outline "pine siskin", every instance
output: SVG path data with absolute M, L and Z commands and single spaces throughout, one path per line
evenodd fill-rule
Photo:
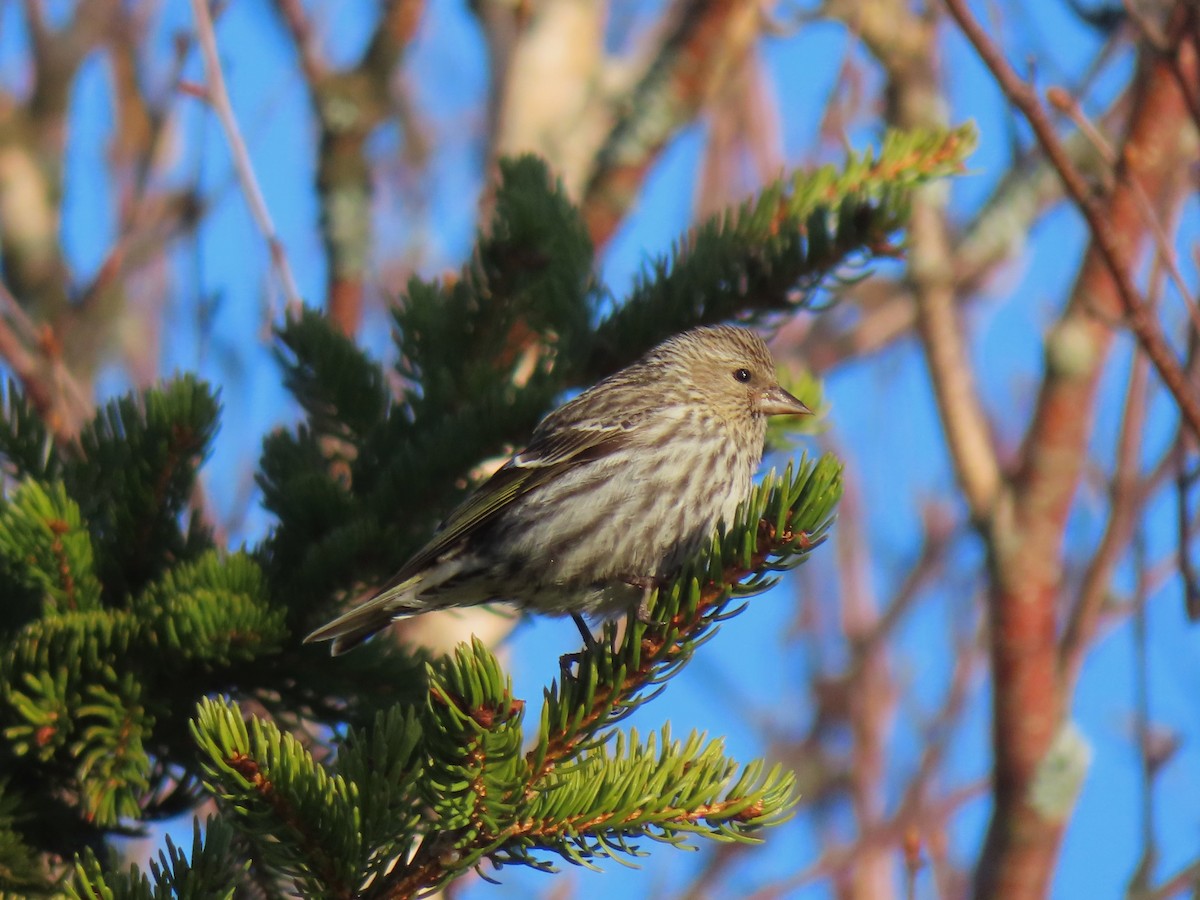
M 652 585 L 671 575 L 709 539 L 720 521 L 731 521 L 762 457 L 768 415 L 810 413 L 806 406 L 778 385 L 768 348 L 758 335 L 739 327 L 717 326 L 694 329 L 665 341 L 632 365 L 608 377 L 548 415 L 535 430 L 530 443 L 448 516 L 432 538 L 374 597 L 310 634 L 305 642 L 332 640 L 333 655 L 348 651 L 395 620 L 433 610 L 507 600 L 546 614 L 606 614 L 632 610 Z

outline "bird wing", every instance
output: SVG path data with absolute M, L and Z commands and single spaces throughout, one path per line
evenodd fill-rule
M 432 539 L 405 564 L 380 592 L 382 593 L 411 578 L 427 566 L 457 549 L 461 541 L 492 521 L 516 500 L 546 482 L 575 467 L 608 455 L 625 445 L 636 424 L 636 416 L 618 422 L 558 424 L 555 428 L 541 428 L 527 448 L 515 456 L 448 516 Z

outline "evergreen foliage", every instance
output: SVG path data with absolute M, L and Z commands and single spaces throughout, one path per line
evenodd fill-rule
M 650 616 L 568 658 L 533 719 L 491 653 L 477 641 L 432 660 L 382 639 L 337 660 L 298 639 L 337 607 L 390 573 L 476 480 L 475 467 L 518 446 L 560 397 L 630 361 L 666 335 L 708 321 L 754 317 L 803 306 L 824 278 L 891 248 L 916 185 L 956 170 L 972 139 L 960 132 L 890 136 L 879 153 L 853 159 L 843 170 L 796 175 L 732 213 L 712 219 L 646 271 L 629 297 L 617 303 L 596 279 L 586 232 L 577 213 L 537 159 L 503 162 L 493 218 L 459 279 L 411 282 L 395 313 L 397 366 L 393 377 L 317 314 L 308 311 L 280 328 L 278 346 L 283 378 L 307 416 L 302 426 L 267 437 L 258 474 L 264 505 L 277 519 L 270 536 L 250 552 L 219 549 L 189 503 L 215 433 L 220 404 L 208 386 L 189 375 L 105 406 L 71 446 L 57 446 L 17 388 L 9 385 L 0 415 L 0 454 L 8 479 L 0 519 L 0 891 L 114 898 L 257 896 L 412 897 L 485 862 L 550 868 L 554 858 L 582 865 L 644 853 L 639 841 L 754 840 L 761 828 L 786 818 L 795 796 L 792 775 L 757 762 L 741 767 L 701 735 L 618 733 L 620 720 L 660 691 L 741 600 L 764 589 L 822 542 L 839 492 L 839 465 L 829 457 L 769 475 L 710 546 L 649 601 Z M 170 842 L 146 872 L 118 866 L 108 840 L 194 808 L 205 797 L 216 797 L 221 813 L 200 827 L 188 852 Z

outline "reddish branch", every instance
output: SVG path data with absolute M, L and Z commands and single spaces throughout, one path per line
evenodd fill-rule
M 842 589 L 839 609 L 843 633 L 856 651 L 842 691 L 846 721 L 853 741 L 846 775 L 848 796 L 860 835 L 876 829 L 884 818 L 884 786 L 888 737 L 895 708 L 895 694 L 886 643 L 869 640 L 879 632 L 880 616 L 870 577 L 872 555 L 862 530 L 864 518 L 856 479 L 846 479 L 839 509 L 836 555 Z M 839 874 L 847 881 L 842 896 L 885 899 L 892 894 L 891 847 L 862 843 L 852 865 Z
M 1037 807 L 1031 788 L 1067 716 L 1069 689 L 1060 672 L 1057 638 L 1064 533 L 1084 465 L 1100 375 L 1114 336 L 1112 323 L 1125 321 L 1178 403 L 1189 428 L 1200 431 L 1200 403 L 1133 284 L 1131 269 L 1150 231 L 1132 184 L 1156 201 L 1174 186 L 1191 122 L 1174 72 L 1177 64 L 1197 78 L 1195 53 L 1183 52 L 1176 61 L 1148 52 L 1141 61 L 1130 123 L 1114 187 L 1106 197 L 1098 199 L 1068 159 L 1032 87 L 1020 80 L 960 0 L 945 2 L 1009 98 L 1029 120 L 1040 143 L 1091 227 L 1092 239 L 1069 303 L 1049 342 L 1047 371 L 1025 445 L 1021 467 L 984 530 L 992 576 L 989 604 L 994 693 L 995 804 L 992 819 L 976 875 L 976 897 L 1032 898 L 1046 896 L 1070 808 Z M 1181 3 L 1172 19 L 1173 28 L 1181 24 Z
M 632 204 L 648 170 L 667 143 L 687 123 L 696 117 L 716 87 L 738 68 L 760 34 L 761 14 L 758 4 L 735 0 L 680 0 L 668 15 L 673 23 L 648 71 L 623 104 L 623 110 L 598 153 L 580 207 L 593 243 L 600 248 L 612 236 Z
M 836 875 L 854 864 L 856 857 L 865 849 L 897 847 L 905 840 L 911 829 L 928 830 L 948 821 L 964 806 L 986 793 L 988 785 L 987 780 L 979 780 L 958 787 L 928 804 L 921 810 L 919 819 L 915 820 L 907 814 L 894 817 L 877 825 L 861 836 L 853 844 L 829 848 L 813 864 L 789 877 L 745 895 L 746 900 L 781 900 L 792 895 L 802 887 Z
M 683 612 L 676 614 L 669 623 L 649 625 L 642 636 L 639 667 L 630 670 L 622 682 L 595 692 L 592 706 L 568 733 L 552 736 L 541 766 L 532 768 L 528 792 L 534 791 L 534 784 L 575 752 L 580 743 L 593 734 L 614 711 L 634 701 L 638 693 L 652 683 L 655 674 L 676 664 L 700 635 L 712 625 L 706 618 L 725 600 L 730 587 L 761 568 L 771 555 L 777 555 L 788 546 L 807 547 L 807 535 L 795 535 L 789 528 L 778 534 L 773 525 L 763 520 L 759 523 L 757 547 L 747 567 L 732 565 L 725 568 L 720 582 L 710 582 L 703 586 L 696 609 L 686 616 Z M 530 751 L 527 758 L 532 764 L 537 751 Z
M 1133 361 L 1125 403 L 1124 417 L 1118 442 L 1114 475 L 1112 480 L 1109 518 L 1099 546 L 1086 569 L 1079 595 L 1063 636 L 1060 655 L 1065 683 L 1068 691 L 1077 679 L 1086 648 L 1095 634 L 1117 562 L 1129 545 L 1147 494 L 1140 481 L 1138 472 L 1143 432 L 1147 416 L 1148 367 L 1144 357 L 1138 355 Z
M 267 244 L 272 264 L 276 271 L 291 314 L 298 315 L 303 303 L 282 242 L 279 238 L 253 168 L 249 153 L 232 107 L 221 68 L 214 27 L 208 9 L 206 0 L 192 0 L 192 9 L 198 42 L 204 62 L 207 86 L 203 96 L 213 109 L 224 132 L 237 176 L 251 213 Z
M 295 44 L 320 130 L 316 184 L 321 207 L 321 233 L 328 257 L 327 308 L 331 320 L 346 334 L 353 334 L 361 322 L 364 282 L 371 255 L 371 169 L 365 145 L 371 134 L 396 111 L 391 99 L 392 77 L 418 25 L 424 4 L 423 0 L 392 0 L 382 5 L 375 31 L 358 64 L 341 70 L 331 69 L 321 54 L 316 30 L 299 0 L 276 0 L 276 7 Z
M 971 15 L 964 0 L 944 0 L 950 12 L 993 75 L 1007 98 L 1020 110 L 1032 128 L 1044 153 L 1052 161 L 1070 196 L 1087 221 L 1092 238 L 1089 257 L 1095 255 L 1113 284 L 1105 291 L 1118 301 L 1116 309 L 1155 367 L 1193 433 L 1200 438 L 1200 395 L 1193 389 L 1133 281 L 1131 266 L 1134 246 L 1129 237 L 1141 238 L 1147 223 L 1131 223 L 1133 231 L 1126 231 L 1108 214 L 1119 195 L 1132 200 L 1128 178 L 1144 168 L 1154 168 L 1163 155 L 1161 146 L 1151 143 L 1127 144 L 1118 173 L 1121 182 L 1110 203 L 1102 203 L 1070 159 L 1033 87 L 1019 77 L 978 21 Z M 1180 54 L 1172 59 L 1151 51 L 1147 75 L 1156 85 L 1153 91 L 1169 107 L 1174 133 L 1189 123 L 1187 97 L 1179 88 L 1181 79 L 1194 84 L 1199 76 L 1196 48 L 1190 43 L 1173 39 L 1172 46 Z M 1188 0 L 1178 0 L 1167 30 L 1174 37 L 1189 25 L 1193 16 Z M 1144 110 L 1135 104 L 1135 115 L 1142 117 Z

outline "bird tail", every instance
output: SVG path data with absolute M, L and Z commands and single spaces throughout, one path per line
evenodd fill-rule
M 421 576 L 416 576 L 389 588 L 317 629 L 304 638 L 304 643 L 331 641 L 331 654 L 336 657 L 353 649 L 373 635 L 389 626 L 393 621 L 426 611 L 430 608 L 419 600 Z

